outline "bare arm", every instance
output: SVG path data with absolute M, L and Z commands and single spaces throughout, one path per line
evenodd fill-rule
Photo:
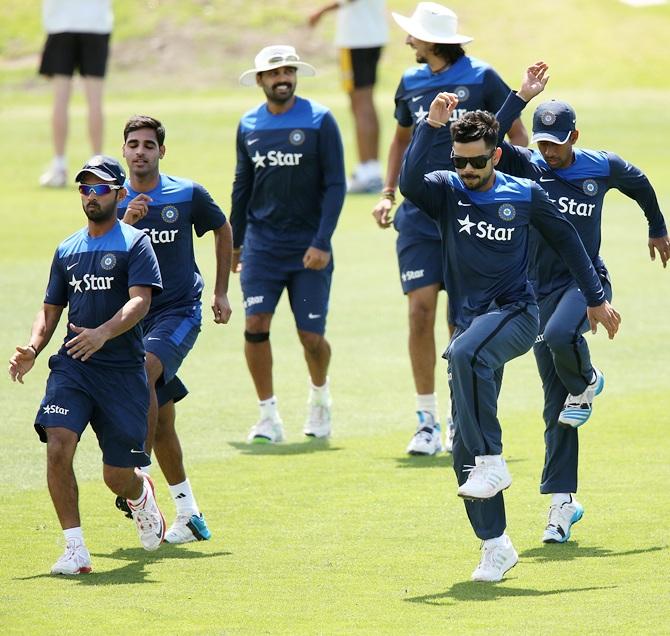
M 374 208 L 372 214 L 380 228 L 388 228 L 392 221 L 390 213 L 395 201 L 395 193 L 398 183 L 403 156 L 411 140 L 413 128 L 398 125 L 389 149 L 386 174 L 386 178 L 383 190 L 383 196 Z
M 31 370 L 33 366 L 38 353 L 47 346 L 59 322 L 64 307 L 45 303 L 36 316 L 32 328 L 28 346 L 17 346 L 15 352 L 9 360 L 9 373 L 12 381 L 18 381 L 23 384 L 23 376 Z
M 520 119 L 516 119 L 512 124 L 508 132 L 508 138 L 513 145 L 527 147 L 529 142 L 529 137 L 524 125 Z
M 85 361 L 94 353 L 100 349 L 109 340 L 127 331 L 136 325 L 147 313 L 150 307 L 152 295 L 152 288 L 145 286 L 134 286 L 129 288 L 129 299 L 112 318 L 95 328 L 86 328 L 77 326 L 70 323 L 69 329 L 78 334 L 65 344 L 68 355 L 75 359 Z
M 232 230 L 229 222 L 227 220 L 225 224 L 213 231 L 215 244 L 216 272 L 216 278 L 214 291 L 211 302 L 211 306 L 214 316 L 214 322 L 218 324 L 226 324 L 231 316 L 232 310 L 227 296 L 229 279 L 232 263 Z

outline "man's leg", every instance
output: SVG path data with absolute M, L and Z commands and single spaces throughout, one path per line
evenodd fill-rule
M 439 284 L 434 284 L 410 291 L 407 295 L 408 301 L 409 338 L 408 345 L 415 387 L 418 395 L 426 395 L 435 393 L 435 370 L 436 360 L 435 337 L 434 333 Z
M 373 85 L 361 88 L 355 88 L 349 93 L 351 108 L 354 120 L 359 160 L 361 164 L 371 161 L 378 161 L 379 149 L 379 122 L 373 99 Z
M 68 132 L 68 113 L 72 82 L 72 76 L 57 74 L 52 77 L 53 93 L 52 118 L 52 139 L 54 156 L 50 165 L 46 172 L 41 175 L 39 184 L 45 187 L 62 187 L 66 184 L 67 176 L 67 163 L 65 155 Z
M 175 428 L 176 412 L 174 401 L 170 400 L 158 408 L 158 423 L 154 440 L 154 451 L 162 472 L 169 485 L 175 485 L 187 479 L 183 463 L 183 455 L 179 439 Z
M 104 123 L 103 104 L 104 78 L 91 76 L 87 76 L 83 78 L 85 92 L 88 105 L 88 129 L 91 146 L 93 154 L 101 154 L 103 146 Z
M 151 455 L 154 444 L 158 423 L 158 403 L 156 391 L 156 385 L 163 373 L 163 365 L 160 359 L 153 353 L 147 352 L 146 356 L 145 367 L 149 390 L 149 406 L 147 428 L 147 436 L 144 449 L 147 454 Z
M 46 431 L 47 439 L 47 482 L 51 498 L 60 523 L 63 530 L 81 526 L 78 504 L 78 488 L 73 468 L 73 459 L 78 441 L 78 435 L 73 431 L 60 427 L 47 427 Z
M 313 387 L 318 387 L 325 386 L 327 379 L 327 374 L 331 357 L 331 348 L 324 336 L 319 334 L 298 330 L 298 334 L 303 347 L 304 355 Z

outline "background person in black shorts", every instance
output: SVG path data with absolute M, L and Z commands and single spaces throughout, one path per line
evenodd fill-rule
M 64 187 L 67 181 L 66 145 L 68 133 L 68 110 L 74 72 L 78 70 L 83 79 L 88 108 L 88 129 L 92 153 L 102 154 L 103 126 L 102 97 L 113 18 L 111 0 L 43 0 L 43 22 L 47 37 L 42 56 L 39 73 L 52 79 L 54 94 L 52 117 L 52 130 L 54 157 L 50 166 L 40 178 L 40 185 L 47 187 Z
M 377 67 L 383 45 L 388 41 L 388 28 L 385 9 L 385 0 L 339 0 L 325 5 L 309 16 L 309 24 L 314 27 L 323 15 L 338 8 L 335 43 L 340 53 L 340 62 L 344 90 L 349 94 L 355 126 L 359 162 L 348 182 L 348 193 L 380 192 L 383 183 L 379 159 L 379 122 L 373 99 L 373 91 L 376 80 Z

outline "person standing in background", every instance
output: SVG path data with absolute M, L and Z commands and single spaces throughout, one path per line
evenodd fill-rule
M 88 129 L 92 152 L 97 155 L 102 153 L 103 133 L 104 126 L 102 105 L 104 81 L 108 59 L 109 45 L 113 24 L 112 0 L 43 0 L 42 15 L 47 38 L 42 55 L 38 74 L 51 78 L 53 87 L 52 132 L 54 156 L 50 165 L 40 178 L 40 185 L 44 187 L 65 187 L 67 180 L 66 146 L 69 124 L 68 112 L 74 71 L 78 70 L 83 79 L 88 109 Z
M 379 158 L 379 145 L 380 127 L 373 97 L 377 74 L 377 68 L 383 46 L 388 42 L 388 28 L 385 9 L 385 0 L 339 0 L 325 5 L 309 16 L 309 25 L 314 27 L 326 13 L 337 10 L 337 21 L 335 43 L 339 50 L 343 87 L 349 96 L 354 121 L 359 162 L 347 184 L 347 192 L 352 193 L 380 193 L 383 183 Z

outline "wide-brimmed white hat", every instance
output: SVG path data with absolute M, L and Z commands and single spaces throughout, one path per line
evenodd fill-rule
M 314 76 L 316 73 L 315 68 L 309 64 L 301 61 L 293 46 L 285 45 L 272 45 L 264 48 L 255 56 L 254 63 L 254 68 L 246 71 L 239 77 L 239 83 L 245 86 L 252 86 L 256 84 L 256 74 L 262 72 L 271 70 L 285 66 L 295 67 L 301 71 L 302 75 L 307 76 Z
M 433 2 L 420 2 L 410 18 L 396 13 L 392 13 L 393 18 L 400 27 L 412 36 L 425 42 L 451 44 L 466 44 L 474 39 L 458 33 L 458 16 L 448 8 Z

